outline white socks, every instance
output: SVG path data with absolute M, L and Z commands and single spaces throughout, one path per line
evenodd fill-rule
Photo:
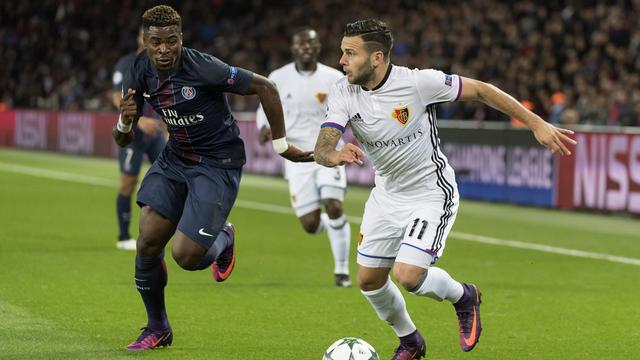
M 430 267 L 427 271 L 426 279 L 424 277 L 422 283 L 417 285 L 411 292 L 417 295 L 426 296 L 440 301 L 446 299 L 453 303 L 455 303 L 463 296 L 464 290 L 461 284 L 455 280 L 445 271 L 436 267 Z
M 371 291 L 361 291 L 370 303 L 378 315 L 380 319 L 387 321 L 399 337 L 405 336 L 414 332 L 417 329 L 407 313 L 405 301 L 398 287 L 388 278 L 384 286 L 379 289 Z
M 350 225 L 344 214 L 340 217 L 336 219 L 330 219 L 326 213 L 321 213 L 321 224 L 324 224 L 327 230 L 329 240 L 335 263 L 334 270 L 334 274 L 349 274 L 349 262 L 350 240 L 351 232 Z

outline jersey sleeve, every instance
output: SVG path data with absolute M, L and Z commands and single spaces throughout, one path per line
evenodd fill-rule
M 132 65 L 125 73 L 122 83 L 122 97 L 126 94 L 129 88 L 136 90 L 135 94 L 133 96 L 137 106 L 137 113 L 139 116 L 143 116 L 144 108 L 144 100 L 143 93 L 148 90 L 142 81 L 142 77 L 144 70 L 139 61 L 135 61 Z
M 325 116 L 325 121 L 321 126 L 321 128 L 326 127 L 332 127 L 337 129 L 344 133 L 349 119 L 349 115 L 346 96 L 342 94 L 340 87 L 336 84 L 334 84 L 331 89 L 328 96 L 326 118 Z
M 426 105 L 442 102 L 449 102 L 456 101 L 460 96 L 462 89 L 462 85 L 461 78 L 457 75 L 450 75 L 438 70 L 430 69 L 424 69 L 422 70 L 415 70 L 415 75 L 418 92 L 425 106 Z
M 112 77 L 112 90 L 115 91 L 121 91 L 122 89 L 122 85 L 126 71 L 128 69 L 124 69 L 123 62 L 121 58 L 115 65 Z
M 247 94 L 253 76 L 252 72 L 235 66 L 231 66 L 220 60 L 212 56 L 208 55 L 198 59 L 197 64 L 198 68 L 198 73 L 202 75 L 207 86 L 209 86 L 219 91 L 229 92 L 241 95 Z

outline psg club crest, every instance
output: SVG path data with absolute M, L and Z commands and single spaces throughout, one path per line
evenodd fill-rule
M 394 108 L 393 110 L 392 117 L 397 120 L 400 124 L 404 126 L 408 122 L 410 114 L 408 106 L 403 106 L 405 107 L 398 108 Z
M 190 100 L 194 98 L 196 94 L 196 92 L 195 88 L 188 86 L 183 86 L 181 90 L 181 93 L 183 97 L 187 100 Z
M 325 102 L 327 95 L 326 93 L 318 92 L 320 93 L 316 93 L 315 96 L 318 102 L 322 104 L 323 103 Z

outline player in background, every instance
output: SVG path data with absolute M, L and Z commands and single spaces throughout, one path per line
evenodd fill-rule
M 163 129 L 160 122 L 152 117 L 153 110 L 146 108 L 144 113 L 150 116 L 141 116 L 138 121 L 134 139 L 129 145 L 119 148 L 118 155 L 120 174 L 120 186 L 116 201 L 116 212 L 119 229 L 117 248 L 125 250 L 136 250 L 136 240 L 130 237 L 129 229 L 131 214 L 131 197 L 138 181 L 138 177 L 142 164 L 144 155 L 147 155 L 152 164 L 159 155 L 166 143 L 163 133 Z M 131 66 L 137 55 L 144 49 L 142 28 L 140 28 L 136 38 L 138 47 L 136 51 L 121 57 L 116 64 L 113 72 L 111 98 L 115 107 L 119 109 L 122 96 L 122 84 L 124 75 Z
M 326 97 L 332 85 L 344 74 L 317 61 L 321 47 L 317 32 L 310 28 L 301 28 L 293 33 L 291 50 L 295 61 L 271 72 L 269 77 L 277 86 L 282 98 L 285 123 L 288 141 L 304 149 L 312 149 L 326 114 Z M 347 183 L 344 166 L 329 168 L 313 163 L 297 163 L 285 161 L 284 171 L 289 187 L 291 204 L 305 231 L 310 234 L 319 234 L 326 228 L 334 260 L 334 276 L 335 284 L 340 287 L 351 287 L 349 275 L 349 253 L 351 229 L 343 210 L 343 201 Z M 271 139 L 271 132 L 264 112 L 261 107 L 257 110 L 256 123 L 259 130 L 259 141 L 262 145 Z M 321 206 L 324 206 L 326 213 L 321 213 Z
M 480 101 L 524 122 L 539 142 L 553 153 L 570 155 L 565 143 L 576 143 L 568 137 L 571 131 L 555 127 L 523 107 L 519 102 L 493 85 L 431 69 L 421 70 L 392 65 L 389 57 L 393 42 L 391 31 L 383 21 L 369 19 L 347 24 L 341 44 L 342 55 L 340 62 L 346 74 L 332 89 L 329 95 L 328 113 L 317 140 L 314 156 L 318 163 L 330 167 L 351 163 L 362 164 L 362 157 L 366 154 L 375 167 L 375 185 L 366 203 L 361 228 L 361 240 L 358 246 L 358 283 L 362 292 L 381 319 L 387 321 L 401 341 L 393 360 L 421 359 L 426 353 L 426 343 L 409 316 L 404 300 L 398 288 L 389 278 L 391 267 L 397 280 L 405 289 L 413 294 L 451 302 L 457 314 L 459 325 L 459 342 L 463 351 L 472 351 L 482 331 L 480 316 L 481 293 L 475 285 L 456 281 L 444 270 L 433 265 L 442 255 L 446 240 L 456 217 L 459 197 L 453 171 L 440 149 L 435 116 L 435 105 L 442 102 L 459 101 Z M 336 146 L 346 126 L 350 126 L 362 149 L 349 143 L 336 151 Z
M 147 311 L 147 323 L 137 340 L 128 345 L 128 350 L 146 350 L 172 344 L 173 336 L 165 306 L 164 289 L 167 283 L 166 266 L 163 259 L 165 245 L 173 235 L 171 254 L 178 265 L 187 270 L 200 270 L 210 267 L 216 281 L 221 282 L 229 277 L 236 261 L 234 226 L 226 221 L 236 198 L 245 157 L 244 145 L 239 136 L 239 129 L 229 107 L 225 91 L 242 95 L 257 94 L 266 112 L 274 137 L 272 144 L 277 153 L 291 161 L 313 161 L 312 152 L 304 152 L 286 141 L 282 108 L 276 86 L 265 77 L 240 68 L 230 66 L 211 55 L 182 46 L 181 16 L 172 8 L 163 4 L 147 10 L 142 16 L 145 50 L 138 55 L 125 78 L 123 86 L 126 90 L 121 105 L 121 116 L 112 133 L 116 142 L 121 146 L 129 144 L 135 136 L 133 129 L 141 115 L 144 101 L 151 104 L 167 125 L 170 134 L 168 143 L 143 179 L 136 201 L 141 207 L 134 280 Z

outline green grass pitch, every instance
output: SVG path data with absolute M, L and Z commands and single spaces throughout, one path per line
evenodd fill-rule
M 0 149 L 0 359 L 123 359 L 142 358 L 165 359 L 320 359 L 326 347 L 338 338 L 351 336 L 363 338 L 377 349 L 383 359 L 390 358 L 398 341 L 389 327 L 379 320 L 357 288 L 339 289 L 333 285 L 331 253 L 326 236 L 306 236 L 289 207 L 286 183 L 280 179 L 245 175 L 237 203 L 229 219 L 237 226 L 238 263 L 230 281 L 215 284 L 208 271 L 188 272 L 180 269 L 168 255 L 169 283 L 166 292 L 168 313 L 174 330 L 174 346 L 144 353 L 128 353 L 123 348 L 138 335 L 147 318 L 133 282 L 134 254 L 116 249 L 115 197 L 118 177 L 116 161 L 110 160 Z M 456 279 L 476 283 L 485 295 L 481 313 L 485 332 L 474 352 L 465 355 L 458 348 L 456 317 L 451 305 L 404 293 L 410 313 L 428 342 L 428 359 L 628 359 L 640 357 L 640 221 L 635 219 L 464 201 L 442 259 L 437 263 Z M 354 238 L 369 189 L 350 187 L 344 205 L 351 218 Z M 470 235 L 499 240 L 495 245 L 470 240 Z M 562 254 L 547 252 L 541 245 L 564 249 Z M 352 244 L 351 269 L 355 271 L 354 240 Z M 530 244 L 532 248 L 518 248 L 508 244 Z M 137 207 L 132 229 L 137 229 Z M 591 256 L 612 255 L 605 260 Z

